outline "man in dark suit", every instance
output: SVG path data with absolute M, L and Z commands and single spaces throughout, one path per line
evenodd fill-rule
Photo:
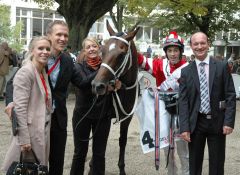
M 182 138 L 189 143 L 189 153 L 190 175 L 201 175 L 205 144 L 207 139 L 207 141 L 209 152 L 209 175 L 224 175 L 224 170 L 225 152 L 226 136 L 232 133 L 234 126 L 236 107 L 236 95 L 232 77 L 228 69 L 228 66 L 226 62 L 216 60 L 208 56 L 209 42 L 207 36 L 203 32 L 198 32 L 193 34 L 190 40 L 190 45 L 195 56 L 195 60 L 186 67 L 182 69 L 180 81 L 179 107 L 180 123 L 180 130 Z
M 66 105 L 67 91 L 69 83 L 71 82 L 78 87 L 81 88 L 81 85 L 84 84 L 85 79 L 76 72 L 72 58 L 62 52 L 66 46 L 68 42 L 69 30 L 67 24 L 63 21 L 57 20 L 50 23 L 47 28 L 46 31 L 48 38 L 52 41 L 51 50 L 52 55 L 48 61 L 48 66 L 46 67 L 49 77 L 49 81 L 53 98 L 53 103 L 54 111 L 52 115 L 50 137 L 50 145 L 49 168 L 49 175 L 63 175 L 64 158 L 65 150 L 67 135 L 67 110 Z M 6 104 L 7 106 L 5 110 L 8 115 L 11 116 L 11 108 L 13 107 L 12 98 L 12 87 L 11 82 L 8 82 Z M 93 79 L 95 75 L 94 73 L 91 78 Z

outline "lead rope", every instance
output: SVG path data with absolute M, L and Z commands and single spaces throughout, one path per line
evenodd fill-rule
M 125 56 L 124 60 L 121 65 L 120 65 L 118 69 L 115 73 L 117 77 L 120 77 L 122 73 L 123 73 L 128 62 L 129 61 L 128 71 L 132 65 L 132 60 L 131 49 L 131 45 L 129 42 L 128 49 L 128 50 Z
M 93 100 L 93 104 L 92 105 L 89 109 L 77 123 L 74 129 L 77 130 L 77 129 L 79 125 L 86 117 L 91 111 L 97 101 L 98 97 L 97 95 Z
M 80 139 L 80 141 L 89 141 L 93 138 L 96 133 L 102 118 L 103 118 L 103 115 L 105 110 L 107 98 L 107 96 L 106 94 L 103 98 L 103 106 L 101 110 L 100 116 L 98 120 L 98 122 L 96 126 L 95 131 L 93 132 L 91 137 L 87 139 Z M 97 95 L 93 103 L 93 104 L 89 110 L 87 112 L 77 124 L 75 128 L 75 130 L 76 130 L 78 126 L 85 117 L 86 119 L 86 117 L 90 112 L 95 104 L 98 98 L 98 97 Z
M 113 104 L 115 111 L 116 117 L 116 121 L 113 123 L 120 123 L 122 122 L 133 115 L 133 113 L 134 113 L 137 106 L 138 98 L 139 88 L 138 83 L 138 79 L 136 79 L 136 81 L 133 87 L 132 85 L 131 88 L 134 88 L 135 86 L 136 90 L 135 99 L 134 104 L 132 110 L 128 113 L 125 111 L 122 104 L 118 94 L 116 93 L 118 92 L 115 92 L 112 94 Z M 120 120 L 120 118 L 117 106 L 119 106 L 120 109 L 123 114 L 127 116 L 127 117 L 123 118 L 125 119 Z M 127 90 L 131 89 L 129 88 L 129 87 L 125 89 Z M 114 97 L 115 94 L 116 100 Z
M 157 90 L 155 89 L 154 88 L 155 104 L 155 166 L 156 170 L 159 170 L 160 160 L 160 151 L 159 147 L 160 149 L 159 140 L 160 134 L 159 115 L 159 95 Z

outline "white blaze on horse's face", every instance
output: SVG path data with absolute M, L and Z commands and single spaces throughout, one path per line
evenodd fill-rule
M 115 43 L 112 43 L 111 45 L 110 43 L 109 50 L 110 51 L 116 48 L 116 44 Z

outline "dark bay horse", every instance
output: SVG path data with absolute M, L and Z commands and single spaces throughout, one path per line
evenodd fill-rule
M 138 31 L 139 27 L 132 31 L 128 33 L 115 33 L 114 31 L 107 21 L 107 29 L 110 35 L 110 37 L 106 44 L 102 46 L 102 63 L 100 68 L 96 76 L 92 82 L 92 89 L 93 93 L 100 95 L 104 95 L 107 91 L 107 87 L 109 83 L 118 79 L 122 82 L 122 88 L 116 92 L 113 92 L 112 96 L 113 100 L 113 105 L 115 110 L 116 118 L 116 122 L 120 122 L 120 134 L 119 143 L 120 149 L 118 165 L 120 170 L 120 175 L 125 175 L 125 148 L 127 143 L 127 139 L 128 129 L 130 123 L 137 103 L 138 93 L 139 89 L 137 75 L 138 77 L 138 70 L 137 51 L 133 39 Z

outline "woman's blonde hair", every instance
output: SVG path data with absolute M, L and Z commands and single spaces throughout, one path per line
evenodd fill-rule
M 37 36 L 33 38 L 32 39 L 29 44 L 28 46 L 28 50 L 25 55 L 25 59 L 23 61 L 22 65 L 26 64 L 28 61 L 32 61 L 33 57 L 32 51 L 36 45 L 36 42 L 43 40 L 45 40 L 49 42 L 51 46 L 51 40 L 46 36 Z
M 99 43 L 95 37 L 89 37 L 91 36 L 87 37 L 83 40 L 82 45 L 83 50 L 85 47 L 86 41 L 90 41 L 95 43 L 99 46 L 97 47 L 100 47 Z

